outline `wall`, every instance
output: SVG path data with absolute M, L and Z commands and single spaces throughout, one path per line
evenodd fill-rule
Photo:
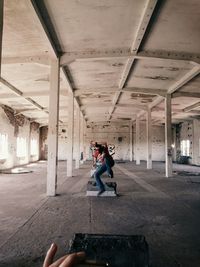
M 3 160 L 0 161 L 0 170 L 5 169 L 12 168 L 12 167 L 25 164 L 31 161 L 35 161 L 38 160 L 39 156 L 38 155 L 33 157 L 32 159 L 30 156 L 30 138 L 36 138 L 39 142 L 39 126 L 38 124 L 33 127 L 30 122 L 29 119 L 20 114 L 21 115 L 16 115 L 14 111 L 10 108 L 5 106 L 1 106 L 0 109 L 0 133 L 9 135 L 8 136 L 8 155 L 7 159 Z M 19 137 L 17 136 L 26 138 L 26 142 L 27 152 L 26 156 L 22 158 L 18 158 L 16 155 L 16 149 L 17 137 Z
M 106 142 L 109 144 L 114 144 L 115 146 L 115 153 L 114 158 L 120 160 L 129 160 L 129 142 L 130 138 L 129 129 L 129 124 L 125 123 L 102 123 L 96 124 L 92 123 L 92 124 L 87 125 L 86 132 L 86 157 L 91 159 L 91 152 L 89 148 L 90 141 L 102 142 Z
M 165 161 L 165 133 L 164 126 L 157 126 L 153 125 L 152 128 L 152 160 L 155 161 Z M 140 160 L 146 160 L 147 157 L 146 152 L 147 154 L 146 131 L 146 123 L 142 122 L 140 124 L 140 152 L 139 150 L 140 156 Z M 136 132 L 135 125 L 134 124 L 133 132 L 134 136 L 133 141 L 134 139 L 134 156 L 136 152 L 135 139 L 135 130 Z
M 118 123 L 96 124 L 91 124 L 87 126 L 86 139 L 87 145 L 92 140 L 99 142 L 103 141 L 107 141 L 108 144 L 115 144 L 115 153 L 114 158 L 120 160 L 130 160 L 130 133 L 129 122 L 125 122 L 120 124 Z M 164 138 L 164 126 L 152 126 L 152 159 L 156 161 L 165 161 Z M 147 154 L 146 145 L 146 124 L 140 123 L 140 160 L 146 160 L 146 152 Z M 135 124 L 133 127 L 133 155 L 135 155 Z M 87 157 L 91 158 L 91 154 L 88 148 L 87 153 Z
M 191 159 L 190 162 L 191 164 L 200 165 L 200 120 L 194 119 L 194 120 L 186 122 L 184 122 L 178 126 L 177 132 L 180 134 L 177 137 L 178 141 L 177 148 L 177 154 L 180 154 L 180 142 L 183 140 L 190 140 L 190 155 Z

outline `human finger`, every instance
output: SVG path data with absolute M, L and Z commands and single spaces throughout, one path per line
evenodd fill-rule
M 47 252 L 44 262 L 43 267 L 49 267 L 53 261 L 53 259 L 56 253 L 57 249 L 57 245 L 54 243 L 53 243 L 50 248 Z
M 60 267 L 71 267 L 75 266 L 75 264 L 79 263 L 83 261 L 84 261 L 85 257 L 85 252 L 76 252 L 78 253 L 73 253 L 67 256 L 65 260 L 61 263 Z

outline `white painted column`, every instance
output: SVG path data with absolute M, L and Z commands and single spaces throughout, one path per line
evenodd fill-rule
M 168 177 L 172 176 L 172 139 L 172 133 L 171 116 L 171 95 L 169 94 L 168 93 L 165 99 L 165 176 Z
M 83 158 L 83 148 L 84 134 L 84 128 L 83 130 L 84 126 L 84 119 L 82 114 L 79 115 L 81 115 L 80 126 L 80 153 L 82 156 Z M 83 164 L 84 161 L 82 157 L 80 163 Z
M 52 60 L 51 64 L 50 83 L 50 87 L 49 108 L 49 114 L 48 135 L 48 152 L 47 173 L 47 195 L 50 196 L 55 196 L 56 194 L 57 182 L 57 164 L 58 142 L 58 133 L 59 111 L 59 83 L 60 73 L 59 60 Z
M 146 128 L 147 144 L 147 169 L 152 169 L 152 130 L 151 113 L 151 109 L 148 109 L 147 113 L 146 114 Z
M 72 177 L 73 169 L 73 140 L 74 134 L 73 136 L 74 124 L 74 97 L 72 92 L 69 92 L 68 99 L 68 131 L 67 148 L 67 177 Z
M 78 106 L 77 105 L 76 114 L 75 129 L 74 128 L 75 132 L 75 143 L 76 147 L 75 162 L 75 168 L 78 169 L 80 168 L 80 110 Z
M 130 126 L 129 124 L 130 130 L 130 160 L 132 163 L 133 159 L 133 123 L 134 122 L 130 121 Z
M 0 78 L 1 76 L 1 65 L 2 51 L 2 47 L 3 31 L 3 14 L 4 16 L 3 12 L 4 14 L 3 10 L 4 6 L 4 1 L 2 1 L 4 0 L 0 1 Z
M 87 158 L 86 151 L 86 130 L 87 124 L 86 126 L 86 122 L 84 119 L 83 124 L 83 161 L 85 162 Z
M 138 116 L 136 118 L 136 157 L 135 155 L 136 161 L 136 165 L 140 165 L 140 129 L 139 120 L 140 120 Z

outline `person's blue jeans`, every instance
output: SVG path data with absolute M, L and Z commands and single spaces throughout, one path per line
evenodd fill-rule
M 100 176 L 105 172 L 107 171 L 107 168 L 105 163 L 103 163 L 96 171 L 94 174 L 95 180 L 96 178 L 96 183 L 99 188 L 100 191 L 104 191 L 105 190 L 105 186 L 103 182 L 102 181 Z
M 107 172 L 109 177 L 113 178 L 113 174 L 112 167 L 114 164 L 111 166 L 111 162 L 109 158 L 105 158 L 105 162 L 107 170 Z

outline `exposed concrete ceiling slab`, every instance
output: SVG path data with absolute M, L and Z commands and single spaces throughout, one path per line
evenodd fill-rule
M 15 57 L 42 55 L 47 55 L 52 56 L 52 49 L 50 44 L 41 26 L 38 18 L 34 11 L 30 1 L 24 0 L 5 0 L 4 3 L 4 18 L 3 41 L 3 58 L 8 57 L 10 58 Z
M 0 103 L 8 106 L 38 122 L 44 124 L 48 123 L 50 77 L 51 58 L 61 57 L 60 94 L 60 120 L 67 124 L 68 118 L 68 93 L 72 91 L 87 122 L 114 121 L 128 121 L 135 118 L 138 114 L 142 116 L 146 113 L 147 107 L 152 108 L 152 118 L 154 123 L 164 123 L 164 98 L 167 93 L 172 94 L 172 102 L 173 122 L 177 123 L 183 120 L 194 118 L 198 118 L 200 88 L 200 36 L 199 32 L 200 2 L 196 0 L 167 0 L 163 1 L 149 0 L 104 0 L 100 1 L 86 0 L 69 1 L 61 0 L 19 0 L 5 0 L 4 7 L 3 42 L 0 87 Z
M 200 52 L 199 46 L 200 42 L 200 25 L 199 21 L 200 15 L 200 5 L 199 0 L 193 0 L 189 1 L 181 0 L 168 0 L 166 1 L 161 1 L 160 7 L 157 13 L 154 18 L 155 22 L 152 26 L 150 33 L 146 39 L 143 45 L 142 49 L 147 50 L 155 51 L 159 50 L 168 51 L 199 54 Z
M 69 65 L 68 69 L 69 69 L 70 73 L 73 78 L 73 82 L 72 83 L 75 88 L 80 89 L 88 88 L 103 87 L 117 87 L 119 82 L 121 72 L 123 71 L 123 66 L 125 65 L 126 61 L 125 59 L 112 59 L 108 60 L 104 59 L 100 60 L 90 60 L 92 59 L 85 61 L 76 61 Z
M 130 48 L 139 24 L 141 15 L 146 2 L 145 0 L 136 1 L 128 0 L 120 1 L 122 0 L 105 0 L 97 1 L 89 0 L 67 1 L 61 0 L 59 1 L 49 0 L 44 1 L 60 42 L 63 52 L 80 51 L 94 51 L 109 50 L 121 48 Z
M 132 74 L 127 83 L 127 87 L 137 86 L 140 87 L 149 88 L 151 84 L 151 88 L 158 89 L 167 90 L 171 84 L 175 83 L 178 79 L 184 75 L 190 70 L 192 69 L 192 65 L 188 62 L 167 61 L 159 59 L 152 60 L 144 59 L 139 59 L 141 60 L 137 60 L 136 64 L 132 73 Z

